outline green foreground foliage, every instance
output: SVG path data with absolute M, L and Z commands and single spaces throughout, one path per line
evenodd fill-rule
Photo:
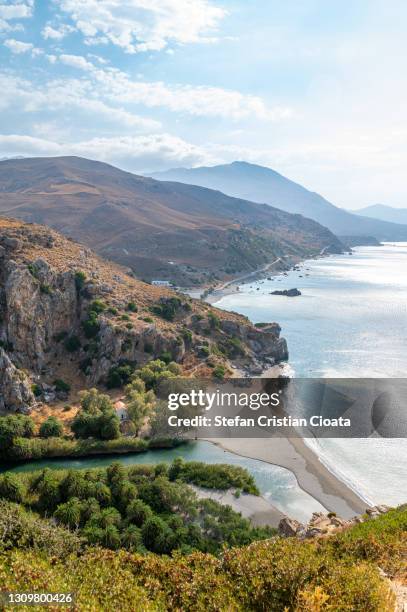
M 199 500 L 195 492 L 185 483 L 204 484 L 208 488 L 228 488 L 233 487 L 257 493 L 252 477 L 240 467 L 221 465 L 207 465 L 196 462 L 189 464 L 177 459 L 171 465 L 166 464 L 125 467 L 119 463 L 112 463 L 107 469 L 75 470 L 44 470 L 36 472 L 19 474 L 7 472 L 0 476 L 0 498 L 19 503 L 45 517 L 53 517 L 57 524 L 78 533 L 90 544 L 99 545 L 112 549 L 122 548 L 135 552 L 151 551 L 160 554 L 169 554 L 176 550 L 187 553 L 197 550 L 218 554 L 224 544 L 231 546 L 247 544 L 256 540 L 271 537 L 275 530 L 268 528 L 253 528 L 249 522 L 231 509 L 208 499 Z
M 392 577 L 400 577 L 404 574 L 407 542 L 407 508 L 400 508 L 378 518 L 326 539 L 302 542 L 294 538 L 287 539 L 275 538 L 241 547 L 224 549 L 218 556 L 200 552 L 184 555 L 177 553 L 171 557 L 109 550 L 86 545 L 77 535 L 9 502 L 0 502 L 0 583 L 5 591 L 74 591 L 76 595 L 76 609 L 83 610 L 203 611 L 334 612 L 389 612 L 394 609 L 394 598 L 387 583 L 379 576 L 378 565 Z

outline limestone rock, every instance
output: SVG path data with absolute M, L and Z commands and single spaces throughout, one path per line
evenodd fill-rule
M 291 537 L 295 536 L 299 533 L 304 530 L 304 525 L 298 521 L 294 519 L 287 517 L 283 517 L 285 518 L 281 519 L 278 528 L 279 534 L 285 537 Z
M 2 347 L 0 349 L 0 414 L 8 411 L 15 412 L 29 413 L 35 402 L 29 381 L 22 371 L 16 368 Z

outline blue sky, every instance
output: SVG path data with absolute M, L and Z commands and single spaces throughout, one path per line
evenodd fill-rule
M 407 151 L 406 3 L 398 0 L 229 0 L 0 0 L 0 157 L 73 154 L 103 160 L 135 172 L 145 172 L 179 166 L 209 165 L 244 160 L 269 166 L 319 192 L 338 205 L 354 208 L 378 202 L 407 207 L 406 155 Z

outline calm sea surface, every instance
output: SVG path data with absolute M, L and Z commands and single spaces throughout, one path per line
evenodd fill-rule
M 273 279 L 240 285 L 240 291 L 225 297 L 216 303 L 218 307 L 239 312 L 249 317 L 253 322 L 278 321 L 289 346 L 291 374 L 297 377 L 359 377 L 388 377 L 407 378 L 407 243 L 395 243 L 377 247 L 358 247 L 352 255 L 341 255 L 307 262 L 300 266 L 301 270 L 278 276 Z M 407 440 L 368 439 L 364 440 L 326 440 L 312 444 L 322 461 L 370 501 L 394 504 L 407 501 Z M 269 295 L 271 290 L 299 288 L 303 295 L 293 298 Z

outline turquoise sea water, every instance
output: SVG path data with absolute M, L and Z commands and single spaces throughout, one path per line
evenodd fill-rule
M 352 256 L 343 255 L 305 262 L 299 271 L 292 271 L 269 280 L 241 285 L 240 291 L 225 297 L 216 303 L 218 307 L 246 314 L 253 322 L 276 321 L 282 326 L 282 334 L 288 341 L 291 375 L 298 377 L 407 378 L 407 243 L 396 243 L 375 247 L 358 247 Z M 312 446 L 325 464 L 371 501 L 394 504 L 407 501 L 407 440 L 368 439 L 364 440 L 335 440 L 313 441 Z M 293 298 L 270 295 L 270 290 L 299 288 L 303 295 Z

